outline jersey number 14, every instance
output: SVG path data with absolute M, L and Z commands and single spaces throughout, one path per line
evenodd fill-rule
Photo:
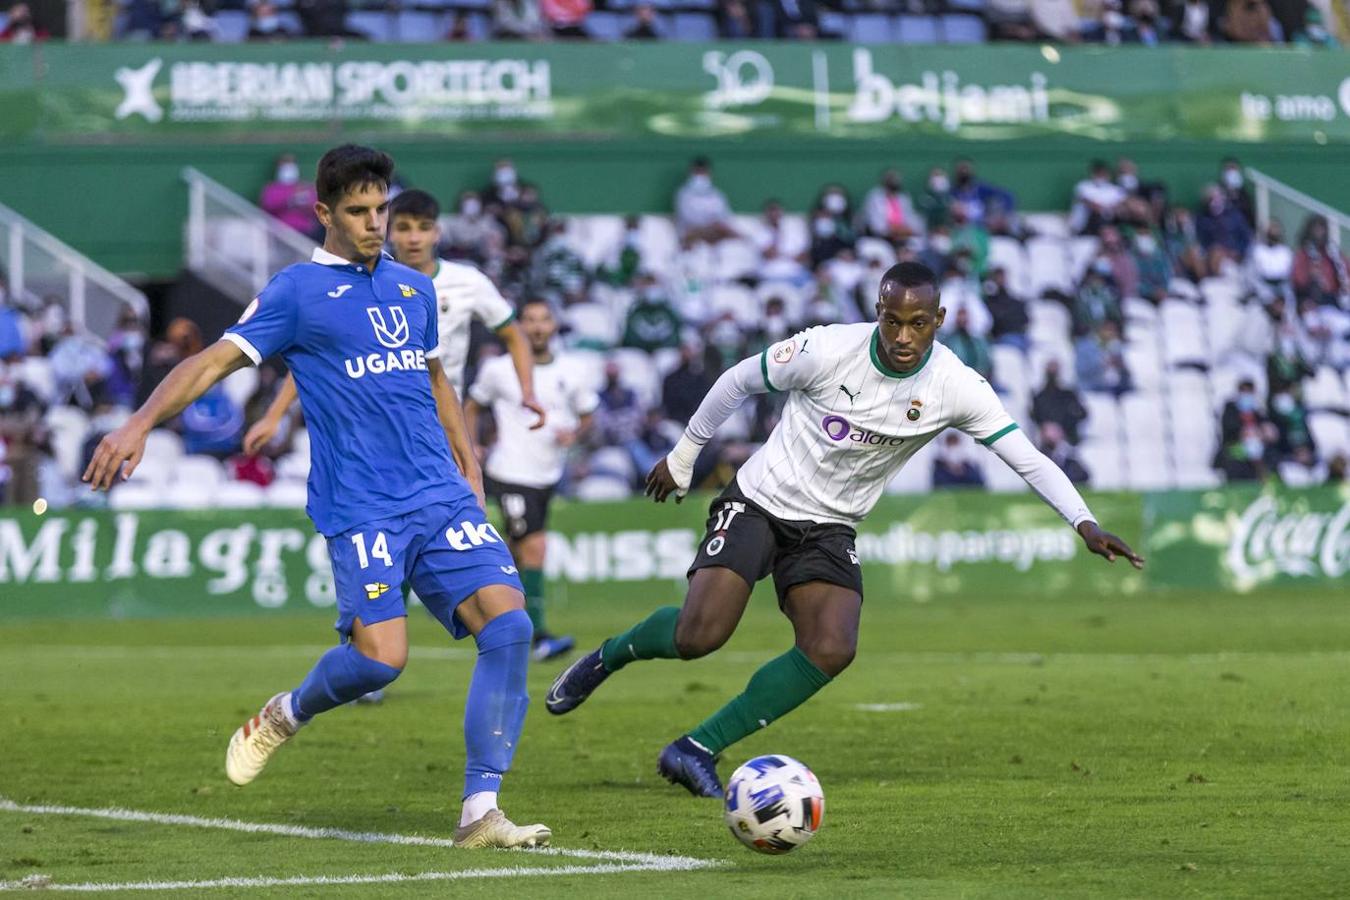
M 365 535 L 359 533 L 352 535 L 352 542 L 356 548 L 360 568 L 364 570 L 369 567 L 371 557 L 383 561 L 386 567 L 392 567 L 393 563 L 388 550 L 386 537 L 383 532 L 377 532 L 368 554 L 366 546 Z

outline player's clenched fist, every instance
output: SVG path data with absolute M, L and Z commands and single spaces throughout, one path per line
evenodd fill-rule
M 82 477 L 83 481 L 88 482 L 93 490 L 108 489 L 120 472 L 122 480 L 129 479 L 144 455 L 147 431 L 132 421 L 107 434 L 99 443 L 91 460 Z

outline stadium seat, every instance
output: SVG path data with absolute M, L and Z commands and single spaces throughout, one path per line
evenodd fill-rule
M 914 45 L 921 44 L 936 44 L 940 41 L 937 17 L 929 16 L 901 15 L 894 18 L 894 38 L 897 43 Z
M 1117 398 L 1108 394 L 1087 391 L 1082 398 L 1088 413 L 1088 418 L 1082 431 L 1086 437 L 1108 441 L 1120 441 L 1120 425 L 1121 415 Z
M 222 383 L 224 391 L 237 408 L 243 409 L 257 388 L 259 381 L 259 373 L 256 367 L 248 365 L 226 376 Z
M 1164 422 L 1159 410 L 1159 399 L 1137 393 L 1125 394 L 1121 399 L 1120 406 L 1124 431 L 1128 439 L 1161 443 L 1164 432 Z
M 1158 490 L 1170 488 L 1174 482 L 1170 472 L 1164 443 L 1132 442 L 1129 446 L 1129 453 L 1125 460 L 1128 470 L 1128 474 L 1125 484 L 1116 486 L 1126 486 L 1134 490 Z M 1097 482 L 1104 487 L 1115 479 Z
M 213 457 L 201 455 L 185 455 L 174 466 L 172 477 L 174 492 L 187 488 L 203 488 L 209 492 L 226 480 L 223 465 Z
M 218 40 L 223 43 L 237 43 L 242 42 L 246 39 L 249 26 L 249 16 L 246 12 L 235 10 L 220 10 L 212 16 L 216 26 Z
M 759 250 L 748 240 L 740 239 L 721 241 L 713 250 L 715 280 L 724 281 L 740 279 L 754 274 L 758 267 L 760 260 Z
M 569 217 L 568 221 L 576 223 L 575 241 L 577 249 L 589 267 L 594 268 L 600 265 L 613 266 L 618 262 L 618 252 L 625 233 L 624 217 L 617 215 L 591 215 L 585 216 Z M 588 18 L 588 22 L 594 17 L 597 13 Z
M 1089 473 L 1091 485 L 1095 488 L 1109 490 L 1123 488 L 1126 483 L 1126 469 L 1119 441 L 1113 440 L 1084 440 L 1080 447 L 1080 460 Z
M 1308 428 L 1320 455 L 1325 459 L 1338 454 L 1350 455 L 1350 426 L 1345 415 L 1325 412 L 1313 412 L 1308 417 Z
M 1122 300 L 1122 311 L 1127 321 L 1126 333 L 1130 333 L 1137 325 L 1142 324 L 1149 328 L 1157 325 L 1160 318 L 1159 308 L 1150 302 L 1136 297 L 1127 297 Z
M 942 41 L 951 44 L 982 44 L 987 41 L 988 33 L 985 23 L 978 15 L 943 15 L 940 20 L 939 29 Z
M 1345 413 L 1350 410 L 1350 404 L 1347 400 L 1346 390 L 1337 372 L 1329 366 L 1320 366 L 1314 376 L 1303 381 L 1303 397 L 1305 405 L 1311 410 Z
M 589 458 L 588 465 L 592 477 L 603 476 L 621 480 L 630 486 L 636 478 L 637 474 L 631 455 L 623 448 L 610 446 L 597 449 Z
M 1011 295 L 1020 299 L 1027 299 L 1032 296 L 1031 277 L 1026 252 L 1022 245 L 1014 239 L 1000 236 L 995 236 L 990 239 L 990 250 L 988 260 L 990 267 L 1001 267 L 1006 271 L 1007 283 Z
M 264 506 L 265 496 L 264 489 L 258 485 L 250 482 L 228 481 L 220 485 L 214 493 L 212 505 L 216 507 L 236 509 L 245 508 L 259 508 Z
M 888 268 L 896 263 L 895 249 L 889 241 L 873 237 L 859 237 L 855 249 L 860 260 L 879 260 L 884 267 Z
M 279 479 L 291 479 L 303 482 L 308 478 L 311 466 L 311 459 L 308 453 L 301 453 L 296 450 L 279 458 L 276 464 L 276 474 Z
M 716 20 L 713 15 L 706 12 L 676 12 L 671 18 L 671 27 L 668 33 L 674 40 L 690 42 L 710 42 L 718 39 L 718 30 Z
M 367 36 L 371 40 L 377 42 L 390 42 L 395 40 L 395 15 L 382 11 L 354 11 L 348 14 L 347 21 L 348 27 Z
M 279 479 L 268 486 L 265 492 L 264 501 L 267 506 L 277 508 L 290 508 L 303 509 L 307 502 L 308 496 L 306 482 L 289 479 Z
M 1100 253 L 1100 242 L 1098 238 L 1089 236 L 1071 238 L 1067 245 L 1069 261 L 1069 275 L 1073 283 L 1077 284 L 1081 279 L 1089 264 Z
M 613 347 L 620 338 L 619 330 L 622 325 L 622 321 L 616 321 L 609 310 L 598 302 L 582 302 L 566 307 L 562 314 L 562 321 L 568 327 L 567 340 L 570 347 L 592 349 Z
M 175 467 L 184 455 L 184 447 L 182 439 L 178 434 L 165 428 L 157 428 L 148 433 L 143 458 L 143 464 L 163 467 L 167 470 Z
M 621 40 L 625 31 L 631 24 L 633 18 L 630 14 L 601 10 L 596 10 L 587 15 L 583 25 L 584 29 L 591 38 L 596 40 L 613 42 Z
M 50 430 L 52 447 L 58 467 L 67 478 L 76 478 L 80 476 L 84 452 L 84 446 L 90 431 L 90 421 L 88 416 L 77 407 L 63 406 L 53 406 L 46 412 L 45 421 Z
M 416 10 L 404 10 L 398 13 L 393 25 L 393 38 L 399 42 L 408 43 L 433 43 L 444 39 L 449 30 L 450 19 L 442 14 Z
M 636 393 L 639 403 L 645 408 L 655 407 L 660 403 L 661 385 L 659 373 L 651 357 L 643 351 L 629 348 L 618 348 L 610 355 L 610 359 L 619 367 L 621 383 L 630 388 Z
M 1041 297 L 1046 290 L 1052 289 L 1068 293 L 1072 288 L 1064 242 L 1048 238 L 1032 238 L 1026 245 L 1030 275 L 1030 285 L 1033 297 Z
M 108 498 L 109 508 L 115 510 L 143 510 L 161 508 L 165 505 L 158 489 L 155 485 L 136 481 L 132 481 L 116 485 L 110 492 Z
M 1021 217 L 1024 224 L 1033 237 L 1039 237 L 1063 240 L 1067 240 L 1070 236 L 1066 215 L 1058 213 L 1027 213 Z
M 1164 360 L 1169 368 L 1188 365 L 1208 366 L 1210 357 L 1205 338 L 1205 325 L 1199 309 L 1189 302 L 1167 298 L 1160 306 L 1160 329 L 1163 340 Z
M 994 344 L 990 350 L 993 367 L 993 380 L 996 386 L 1024 403 L 1031 394 L 1031 381 L 1029 376 L 1027 357 L 1019 349 L 1005 345 Z
M 877 13 L 860 13 L 850 17 L 848 21 L 849 30 L 848 35 L 850 41 L 854 43 L 869 44 L 888 44 L 894 40 L 894 30 L 890 17 L 886 15 Z
M 574 494 L 577 500 L 586 501 L 609 501 L 626 499 L 631 496 L 633 492 L 629 484 L 623 480 L 607 476 L 599 475 L 584 478 L 575 485 Z
M 679 253 L 679 241 L 673 221 L 666 216 L 644 215 L 640 221 L 638 241 L 643 264 L 658 273 L 667 274 L 673 270 L 676 258 Z
M 818 16 L 819 30 L 823 36 L 842 37 L 850 34 L 849 16 L 845 14 L 821 7 Z
M 918 494 L 927 493 L 932 490 L 932 471 L 939 437 L 930 442 L 918 451 L 904 467 L 891 480 L 885 487 L 885 494 Z
M 187 481 L 175 483 L 173 487 L 162 492 L 160 496 L 162 506 L 166 508 L 188 510 L 210 509 L 217 505 L 216 497 L 220 490 L 220 484 L 206 485 L 196 482 Z

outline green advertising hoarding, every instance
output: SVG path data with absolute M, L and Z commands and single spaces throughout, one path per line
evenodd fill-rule
M 1121 48 L 858 46 L 799 43 L 738 45 L 340 44 L 290 43 L 261 45 L 48 45 L 0 48 L 0 138 L 42 142 L 300 140 L 405 136 L 599 140 L 668 137 L 711 139 L 871 139 L 930 135 L 985 141 L 1066 136 L 1110 141 L 1191 139 L 1233 142 L 1350 142 L 1350 71 L 1343 54 L 1301 50 Z
M 936 602 L 951 596 L 990 600 L 1077 592 L 1098 595 L 1176 588 L 1252 590 L 1257 588 L 1342 583 L 1350 570 L 1350 488 L 1309 491 L 1224 490 L 1137 495 L 1096 494 L 1088 501 L 1104 522 L 1143 549 L 1150 561 L 1144 573 L 1104 565 L 1086 552 L 1077 536 L 1034 496 L 945 491 L 921 497 L 886 497 L 860 530 L 857 546 L 870 602 Z M 0 618 L 201 615 L 332 608 L 335 600 L 325 543 L 299 510 L 222 510 L 197 512 L 67 512 L 39 517 L 29 513 L 0 515 Z M 642 503 L 558 504 L 549 541 L 547 572 L 556 595 L 575 605 L 588 599 L 675 602 L 703 528 L 707 497 L 676 506 Z

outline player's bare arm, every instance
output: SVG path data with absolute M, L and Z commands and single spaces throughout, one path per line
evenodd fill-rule
M 438 359 L 427 359 L 432 391 L 436 402 L 437 412 L 445 432 L 456 463 L 477 498 L 479 505 L 485 508 L 484 490 L 481 471 L 470 435 L 471 431 L 464 411 Z
M 290 407 L 299 398 L 293 375 L 288 373 L 278 392 L 261 419 L 248 429 L 243 442 L 243 452 L 248 455 L 257 454 L 272 441 Z
M 106 435 L 100 442 L 82 478 L 93 490 L 108 489 L 120 475 L 121 481 L 130 478 L 142 457 L 147 436 L 154 427 L 177 414 L 202 395 L 212 386 L 230 374 L 250 364 L 248 357 L 232 342 L 221 340 L 177 365 L 124 425 Z
M 536 430 L 545 426 L 547 419 L 546 412 L 535 396 L 533 380 L 533 355 L 528 342 L 516 321 L 511 321 L 494 331 L 503 344 L 510 357 L 520 385 L 522 394 L 521 405 L 535 413 L 537 418 L 530 430 Z

